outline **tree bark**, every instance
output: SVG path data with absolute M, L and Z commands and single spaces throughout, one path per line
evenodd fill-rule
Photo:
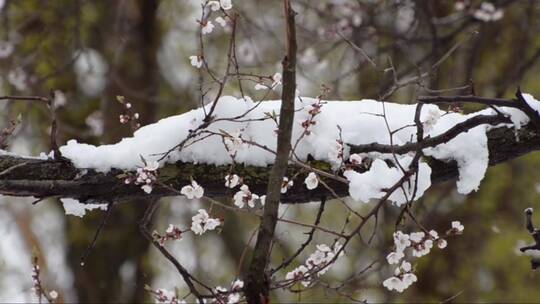
M 265 272 L 270 258 L 272 243 L 277 222 L 283 179 L 287 170 L 289 158 L 291 151 L 291 141 L 294 118 L 294 107 L 296 91 L 296 55 L 297 49 L 295 25 L 295 13 L 292 9 L 290 0 L 283 0 L 286 25 L 287 48 L 285 57 L 282 62 L 283 74 L 282 103 L 280 110 L 276 159 L 269 174 L 265 205 L 250 266 L 247 275 L 245 294 L 248 304 L 269 303 L 269 294 L 270 280 Z
M 159 170 L 159 181 L 169 187 L 155 187 L 151 194 L 146 194 L 137 186 L 124 184 L 123 179 L 116 177 L 124 172 L 117 169 L 105 174 L 89 170 L 77 169 L 70 164 L 62 161 L 34 159 L 8 155 L 0 155 L 0 194 L 11 196 L 33 196 L 37 198 L 50 197 L 72 197 L 84 202 L 127 201 L 132 199 L 150 197 L 157 198 L 171 196 L 177 196 L 180 189 L 191 182 L 191 177 L 205 188 L 205 195 L 212 197 L 232 196 L 233 190 L 225 187 L 223 177 L 229 173 L 230 167 L 177 162 L 173 164 L 169 164 Z M 493 129 L 488 132 L 488 148 L 490 157 L 489 164 L 495 165 L 540 149 L 540 133 L 533 126 L 525 126 L 516 133 L 514 129 L 503 127 Z M 235 173 L 243 177 L 245 182 L 254 193 L 262 194 L 266 191 L 270 171 L 270 167 L 257 167 L 238 164 L 235 168 Z M 281 194 L 281 203 L 301 203 L 318 200 L 322 197 L 333 197 L 331 193 L 322 186 L 310 191 L 301 182 L 297 182 L 285 194 Z M 430 158 L 426 159 L 432 169 L 431 179 L 433 184 L 453 179 L 458 176 L 457 165 L 453 162 L 447 162 Z M 328 178 L 322 178 L 340 196 L 348 196 L 347 185 Z M 307 172 L 298 166 L 290 165 L 287 169 L 286 177 L 301 172 L 296 179 L 301 180 L 307 176 Z M 330 172 L 330 164 L 314 160 L 312 167 Z

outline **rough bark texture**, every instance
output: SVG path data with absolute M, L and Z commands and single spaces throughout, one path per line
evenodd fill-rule
M 126 201 L 134 198 L 176 196 L 181 187 L 190 183 L 191 176 L 205 188 L 205 195 L 213 197 L 231 196 L 235 191 L 225 187 L 223 177 L 229 173 L 229 166 L 218 166 L 180 162 L 167 165 L 159 170 L 159 181 L 177 190 L 157 186 L 149 196 L 137 186 L 124 184 L 123 180 L 117 176 L 124 172 L 117 169 L 106 174 L 88 170 L 77 169 L 70 164 L 61 161 L 32 159 L 6 155 L 0 155 L 0 194 L 12 196 L 33 196 L 38 198 L 51 196 L 76 198 L 84 202 L 107 201 Z M 501 127 L 488 132 L 488 143 L 491 166 L 540 149 L 540 133 L 528 125 L 517 132 L 512 129 Z M 254 193 L 262 194 L 266 192 L 270 167 L 260 167 L 237 165 L 234 172 L 243 178 Z M 300 203 L 318 200 L 324 196 L 333 197 L 323 186 L 309 192 L 301 182 L 296 182 L 294 186 L 281 196 L 281 203 Z M 458 174 L 456 163 L 432 159 L 427 159 L 432 169 L 432 184 L 456 178 Z M 323 178 L 335 191 L 340 196 L 348 196 L 347 186 L 343 184 L 327 178 Z M 324 162 L 315 161 L 310 163 L 315 168 L 330 172 L 330 165 Z M 286 176 L 291 176 L 304 169 L 291 165 L 287 169 Z M 298 181 L 306 177 L 307 171 L 296 176 Z
M 270 280 L 267 276 L 266 269 L 270 255 L 275 228 L 277 223 L 282 184 L 288 167 L 288 162 L 291 151 L 291 141 L 295 110 L 294 106 L 296 91 L 296 54 L 297 50 L 295 24 L 295 13 L 292 9 L 289 0 L 283 0 L 286 23 L 287 50 L 286 55 L 282 62 L 283 74 L 282 105 L 280 111 L 276 159 L 270 171 L 266 193 L 266 203 L 264 207 L 263 216 L 260 224 L 253 255 L 247 275 L 245 294 L 248 304 L 269 303 L 269 294 Z

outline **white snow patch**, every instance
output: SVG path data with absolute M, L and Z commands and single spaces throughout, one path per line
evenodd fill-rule
M 86 211 L 91 211 L 95 209 L 107 210 L 107 204 L 85 204 L 81 203 L 77 200 L 69 198 L 64 198 L 60 199 L 63 204 L 64 209 L 66 215 L 72 215 L 77 216 L 82 218 L 86 213 Z
M 329 157 L 336 142 L 340 138 L 347 144 L 359 145 L 373 143 L 390 144 L 390 136 L 383 116 L 383 106 L 390 130 L 399 130 L 393 134 L 392 141 L 393 145 L 401 145 L 416 139 L 414 120 L 416 105 L 406 105 L 380 102 L 373 100 L 353 101 L 325 101 L 320 112 L 314 119 L 316 123 L 310 127 L 311 134 L 302 138 L 295 152 L 300 159 L 306 159 L 309 153 L 316 159 L 330 162 L 335 167 L 340 166 L 336 160 Z M 132 170 L 142 166 L 140 155 L 150 162 L 159 160 L 168 151 L 187 137 L 189 130 L 197 129 L 212 105 L 207 105 L 204 112 L 201 108 L 179 115 L 169 117 L 141 128 L 135 132 L 133 137 L 123 139 L 118 143 L 111 145 L 94 146 L 71 140 L 64 146 L 59 150 L 79 168 L 91 168 L 105 172 L 113 168 Z M 220 97 L 214 113 L 215 119 L 229 119 L 212 123 L 206 130 L 222 134 L 222 130 L 244 143 L 251 141 L 275 150 L 277 124 L 271 119 L 263 119 L 273 113 L 279 113 L 281 102 L 276 100 L 257 103 L 248 98 L 240 99 L 229 96 Z M 488 166 L 487 131 L 493 126 L 481 125 L 461 134 L 450 141 L 437 147 L 424 149 L 425 154 L 444 161 L 456 160 L 459 169 L 458 192 L 465 194 L 477 189 Z M 220 136 L 215 135 L 194 143 L 199 137 L 189 141 L 189 145 L 179 152 L 175 151 L 159 163 L 179 161 L 220 165 L 230 164 L 232 159 Z M 364 201 L 381 196 L 381 190 L 400 178 L 402 173 L 397 169 L 391 168 L 379 161 L 375 161 L 372 169 L 364 174 L 348 172 L 351 183 L 351 194 L 355 199 Z M 457 113 L 446 113 L 434 105 L 423 105 L 420 121 L 430 122 L 430 129 L 425 131 L 425 136 L 437 136 L 459 123 L 478 114 L 493 115 L 496 111 L 488 109 L 465 115 Z M 240 145 L 236 152 L 235 161 L 249 165 L 264 166 L 273 163 L 275 155 L 248 143 Z M 296 109 L 292 140 L 294 144 L 304 131 L 301 123 L 312 117 L 309 112 L 319 100 L 311 98 L 297 98 L 295 105 Z M 430 184 L 430 168 L 421 161 L 417 199 Z M 520 110 L 502 107 L 500 111 L 510 115 L 516 128 L 528 123 L 528 118 Z M 540 103 L 528 94 L 524 94 L 528 103 L 540 113 Z M 404 201 L 404 193 L 396 193 L 390 198 L 399 205 Z M 392 159 L 392 155 L 372 153 L 368 156 L 384 159 Z M 410 155 L 398 156 L 398 162 L 406 164 L 410 161 Z M 344 145 L 343 158 L 348 159 L 349 147 Z M 438 112 L 440 117 L 437 121 L 428 119 Z M 374 179 L 368 186 L 359 184 L 367 182 L 368 177 Z M 498 127 L 513 127 L 511 123 Z M 234 121 L 237 116 L 243 117 Z
M 349 181 L 349 193 L 354 200 L 366 203 L 373 199 L 381 199 L 386 193 L 382 189 L 388 189 L 398 182 L 403 176 L 402 172 L 399 168 L 393 167 L 389 167 L 383 160 L 375 159 L 369 171 L 363 173 L 359 173 L 352 170 L 345 171 L 344 175 Z M 418 182 L 415 190 L 414 179 L 416 178 L 413 176 L 410 181 L 403 184 L 403 188 L 400 188 L 393 192 L 388 199 L 396 204 L 397 207 L 411 200 L 414 193 L 414 199 L 419 199 L 431 184 L 430 176 L 431 174 L 431 168 L 425 163 L 420 163 L 418 173 Z M 409 163 L 412 161 L 412 157 L 405 157 L 401 163 L 404 168 L 408 168 Z

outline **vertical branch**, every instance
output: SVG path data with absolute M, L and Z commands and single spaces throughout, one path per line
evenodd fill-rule
M 246 296 L 248 303 L 269 303 L 269 279 L 265 272 L 269 260 L 271 245 L 278 217 L 278 210 L 280 199 L 282 182 L 286 171 L 291 147 L 291 136 L 294 117 L 294 104 L 296 88 L 296 77 L 295 73 L 297 48 L 295 26 L 295 13 L 291 7 L 290 0 L 283 0 L 286 25 L 286 33 L 287 37 L 286 50 L 286 55 L 282 61 L 283 75 L 282 102 L 280 112 L 276 159 L 270 173 L 267 189 L 266 201 L 252 260 L 247 275 Z

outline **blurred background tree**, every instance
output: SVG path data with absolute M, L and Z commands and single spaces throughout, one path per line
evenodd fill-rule
M 122 108 L 115 96 L 125 96 L 140 115 L 141 125 L 195 108 L 212 98 L 204 92 L 214 89 L 206 74 L 190 65 L 189 56 L 199 54 L 204 42 L 204 57 L 213 70 L 225 66 L 230 27 L 217 27 L 200 41 L 201 0 L 53 0 L 0 0 L 0 89 L 3 95 L 54 95 L 60 126 L 59 143 L 72 139 L 93 144 L 114 143 L 132 132 L 118 121 Z M 328 99 L 351 99 L 372 98 L 412 104 L 420 94 L 473 94 L 495 97 L 512 97 L 518 85 L 533 95 L 540 96 L 540 18 L 540 2 L 533 0 L 466 1 L 434 0 L 335 0 L 319 1 L 298 0 L 292 2 L 297 13 L 299 46 L 298 87 L 301 95 L 316 96 L 329 87 Z M 451 182 L 433 188 L 413 207 L 423 225 L 445 232 L 449 219 L 459 219 L 467 226 L 464 236 L 451 240 L 449 248 L 418 261 L 418 282 L 401 295 L 385 291 L 380 283 L 391 271 L 382 261 L 391 246 L 390 238 L 399 209 L 386 206 L 373 243 L 369 247 L 361 242 L 352 244 L 348 254 L 329 272 L 327 282 L 338 282 L 375 261 L 369 272 L 344 288 L 330 292 L 315 288 L 299 297 L 292 293 L 277 290 L 275 296 L 281 301 L 331 302 L 352 300 L 343 294 L 370 301 L 445 301 L 530 302 L 540 299 L 539 278 L 530 268 L 529 261 L 515 251 L 520 240 L 530 241 L 523 227 L 523 208 L 536 206 L 540 189 L 540 156 L 534 154 L 490 169 L 479 191 L 466 197 L 458 194 Z M 20 199 L 0 197 L 0 230 L 3 236 L 0 246 L 0 302 L 31 301 L 31 254 L 39 255 L 47 285 L 57 290 L 64 301 L 97 302 L 142 302 L 150 299 L 143 285 L 184 289 L 185 285 L 169 264 L 140 235 L 137 225 L 147 202 L 127 203 L 115 209 L 96 245 L 82 267 L 81 259 L 104 215 L 96 210 L 82 219 L 64 215 L 58 202 L 50 199 L 33 206 L 12 202 Z M 284 45 L 281 1 L 233 1 L 234 11 L 240 15 L 235 45 L 241 72 L 248 76 L 241 82 L 231 82 L 224 93 L 239 96 L 243 94 L 257 98 L 275 99 L 281 95 L 254 90 L 257 79 L 249 74 L 270 76 L 279 70 Z M 188 236 L 181 244 L 171 245 L 171 251 L 196 274 L 216 285 L 227 284 L 244 268 L 251 249 L 243 250 L 252 240 L 256 221 L 222 210 L 228 217 L 221 235 L 209 235 L 196 242 Z M 50 115 L 45 105 L 21 101 L 0 104 L 0 129 L 19 115 L 23 117 L 7 150 L 32 155 L 49 150 Z M 178 198 L 163 200 L 153 226 L 164 228 L 168 222 L 187 222 L 199 204 Z M 277 255 L 289 255 L 302 240 L 303 230 L 278 230 Z M 317 211 L 317 206 L 283 206 L 289 216 L 309 220 Z M 348 213 L 329 201 L 323 225 L 333 226 Z M 466 112 L 479 109 L 468 105 L 460 109 Z M 325 236 L 316 234 L 317 241 L 325 241 Z

